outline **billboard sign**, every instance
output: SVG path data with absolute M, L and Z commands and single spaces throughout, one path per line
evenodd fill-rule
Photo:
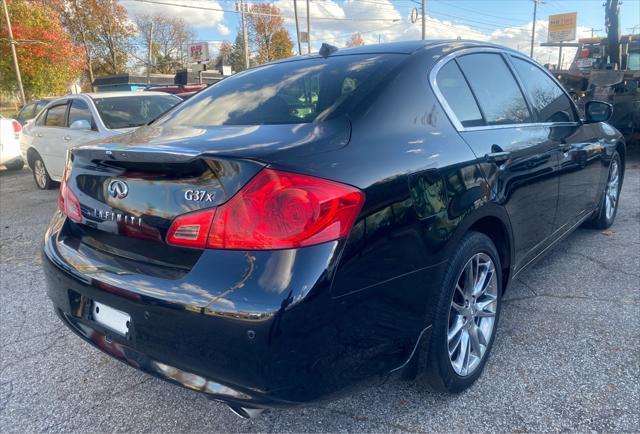
M 559 42 L 572 41 L 576 39 L 577 13 L 573 12 L 574 13 L 568 13 L 553 15 L 549 15 L 548 30 L 548 37 L 547 42 Z
M 210 61 L 209 47 L 207 42 L 201 42 L 199 43 L 189 44 L 188 49 L 189 62 L 193 63 L 197 63 L 206 61 Z

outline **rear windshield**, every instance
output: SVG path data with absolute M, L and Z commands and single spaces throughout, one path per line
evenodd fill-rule
M 225 125 L 294 124 L 307 123 L 339 113 L 343 113 L 354 107 L 383 82 L 394 67 L 407 56 L 398 54 L 368 54 L 306 59 L 268 65 L 245 71 L 225 79 L 191 98 L 159 122 L 168 125 L 203 127 Z
M 137 127 L 148 123 L 167 111 L 182 100 L 172 95 L 133 95 L 131 96 L 99 98 L 94 98 L 94 102 L 102 120 L 107 128 L 113 129 Z

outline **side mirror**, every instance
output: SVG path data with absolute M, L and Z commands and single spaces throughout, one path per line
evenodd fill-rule
M 586 123 L 606 122 L 611 119 L 613 112 L 613 106 L 608 103 L 600 101 L 588 101 L 585 106 Z
M 91 130 L 91 125 L 88 121 L 84 119 L 74 121 L 70 126 L 70 129 L 77 130 Z

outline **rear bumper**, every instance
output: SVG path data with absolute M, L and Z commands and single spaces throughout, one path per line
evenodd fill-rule
M 3 161 L 0 164 L 5 165 L 10 165 L 18 163 L 23 161 L 22 157 L 20 156 L 16 156 L 18 157 L 10 158 L 9 160 Z
M 12 146 L 4 144 L 2 149 L 2 153 L 0 155 L 0 165 L 10 164 L 17 161 L 22 160 L 20 149 L 19 145 Z
M 101 327 L 91 320 L 80 318 L 61 309 L 56 307 L 56 313 L 63 323 L 83 339 L 102 351 L 128 365 L 161 379 L 207 395 L 211 398 L 230 404 L 258 408 L 284 406 L 285 407 L 298 405 L 300 403 L 278 399 L 258 391 L 237 386 L 229 386 L 222 383 L 159 361 L 138 350 L 127 340 Z
M 86 252 L 88 247 L 62 235 L 65 220 L 57 213 L 46 235 L 43 247 L 43 261 L 49 295 L 61 320 L 83 339 L 117 359 L 157 377 L 206 394 L 213 399 L 252 408 L 294 406 L 330 398 L 358 387 L 382 381 L 405 364 L 414 349 L 424 323 L 414 323 L 411 316 L 399 317 L 389 313 L 389 297 L 367 291 L 351 297 L 332 298 L 331 279 L 340 253 L 340 241 L 291 251 L 253 252 L 205 251 L 191 272 L 178 279 L 170 280 L 119 272 L 113 264 L 102 264 Z M 132 326 L 126 338 L 104 328 L 92 319 L 91 305 L 94 300 L 130 314 Z M 401 284 L 394 281 L 394 291 Z M 384 311 L 385 317 L 372 309 Z

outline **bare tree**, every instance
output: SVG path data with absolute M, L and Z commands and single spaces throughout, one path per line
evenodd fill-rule
M 195 39 L 195 34 L 182 18 L 167 17 L 158 15 L 139 15 L 135 20 L 138 30 L 138 39 L 146 51 L 151 46 L 153 70 L 160 73 L 171 73 L 185 65 L 185 56 L 186 46 Z

